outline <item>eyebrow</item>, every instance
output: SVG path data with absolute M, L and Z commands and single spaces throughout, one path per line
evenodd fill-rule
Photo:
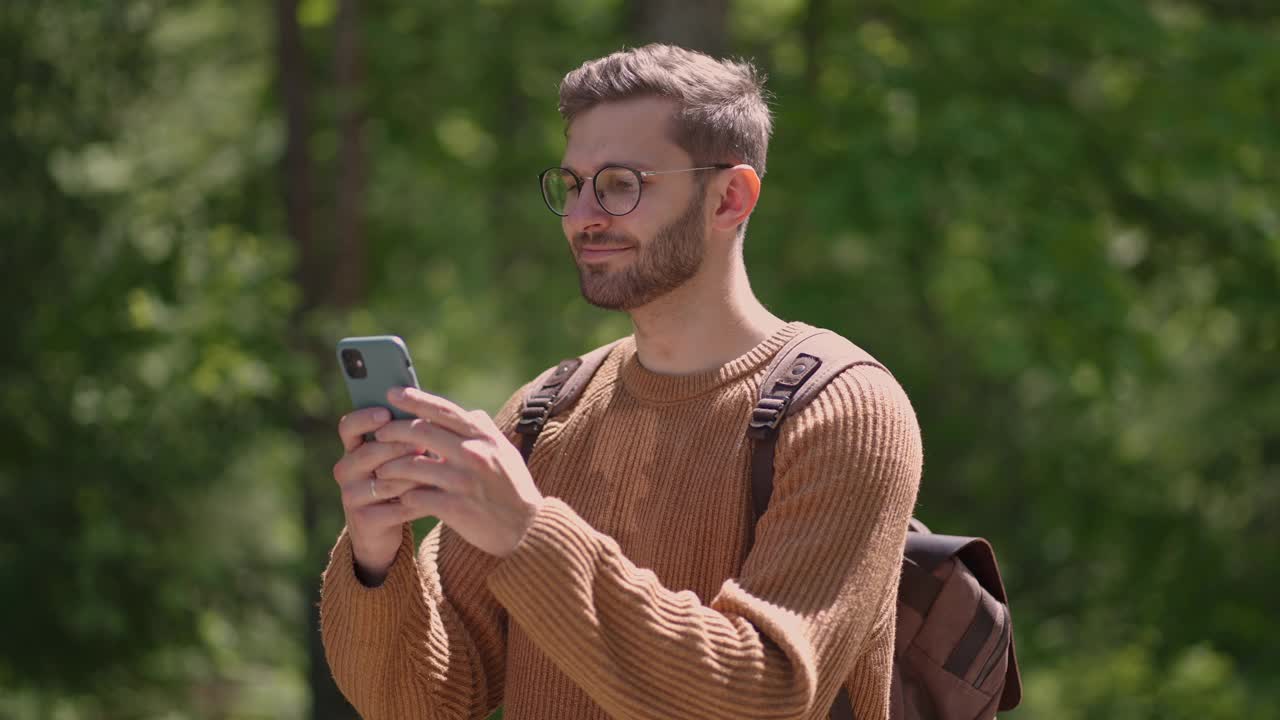
M 631 168 L 640 171 L 650 171 L 652 168 L 643 163 L 639 163 L 630 161 L 612 160 L 607 160 L 597 166 L 595 172 L 605 167 L 612 166 L 621 166 Z M 567 168 L 571 170 L 576 174 L 583 175 L 578 169 L 567 165 L 563 165 Z

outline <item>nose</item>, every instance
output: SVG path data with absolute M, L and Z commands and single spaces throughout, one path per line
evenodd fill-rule
M 594 194 L 594 180 L 586 180 L 582 189 L 578 196 L 569 200 L 566 205 L 567 214 L 561 220 L 568 237 L 573 237 L 580 233 L 595 234 L 607 230 L 611 223 L 613 216 L 604 211 Z

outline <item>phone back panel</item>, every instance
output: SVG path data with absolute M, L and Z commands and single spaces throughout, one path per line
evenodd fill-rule
M 414 416 L 389 405 L 386 399 L 387 390 L 394 386 L 419 387 L 406 344 L 397 336 L 385 335 L 383 336 L 351 337 L 342 339 L 337 346 L 338 361 L 348 388 L 354 409 L 379 406 L 388 408 L 396 419 L 408 419 Z M 356 349 L 363 359 L 366 376 L 361 378 L 352 377 L 343 360 L 343 350 Z

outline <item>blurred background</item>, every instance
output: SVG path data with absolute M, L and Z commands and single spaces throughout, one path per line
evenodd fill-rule
M 1010 596 L 1027 695 L 1015 718 L 1280 718 L 1280 109 L 1280 4 L 1272 0 L 862 0 L 539 0 L 6 0 L 0 3 L 0 319 L 0 550 L 0 718 L 353 718 L 331 684 L 316 633 L 317 581 L 343 520 L 330 468 L 341 452 L 334 425 L 348 405 L 331 347 L 342 335 L 400 333 L 409 343 L 424 387 L 492 412 L 537 370 L 630 331 L 626 317 L 586 306 L 558 223 L 540 201 L 535 175 L 561 158 L 557 81 L 584 60 L 655 39 L 751 58 L 768 74 L 777 124 L 767 178 L 745 247 L 756 293 L 779 315 L 837 329 L 886 361 L 912 396 L 927 452 L 918 516 L 938 531 L 988 536 L 997 548 Z

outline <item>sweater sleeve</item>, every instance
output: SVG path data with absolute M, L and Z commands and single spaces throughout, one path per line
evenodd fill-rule
M 738 577 L 727 580 L 708 605 L 691 592 L 666 589 L 652 571 L 639 568 L 623 555 L 615 540 L 595 530 L 564 502 L 549 497 L 523 541 L 487 578 L 494 595 L 551 660 L 615 718 L 824 718 L 842 681 L 881 628 L 893 606 L 907 524 L 915 502 L 922 465 L 921 439 L 914 413 L 899 384 L 881 370 L 855 366 L 838 377 L 810 405 L 784 424 L 777 446 L 773 497 L 756 530 L 756 541 Z
M 506 612 L 489 591 L 485 579 L 498 560 L 470 545 L 441 523 L 436 525 L 424 540 L 415 557 L 412 526 L 405 523 L 401 546 L 382 586 L 367 588 L 355 575 L 351 543 L 345 528 L 338 539 L 323 577 L 320 606 L 322 638 L 329 665 L 338 687 L 364 718 L 483 719 L 502 701 L 505 676 Z M 514 437 L 514 426 L 525 387 L 509 400 L 494 420 L 509 438 Z

